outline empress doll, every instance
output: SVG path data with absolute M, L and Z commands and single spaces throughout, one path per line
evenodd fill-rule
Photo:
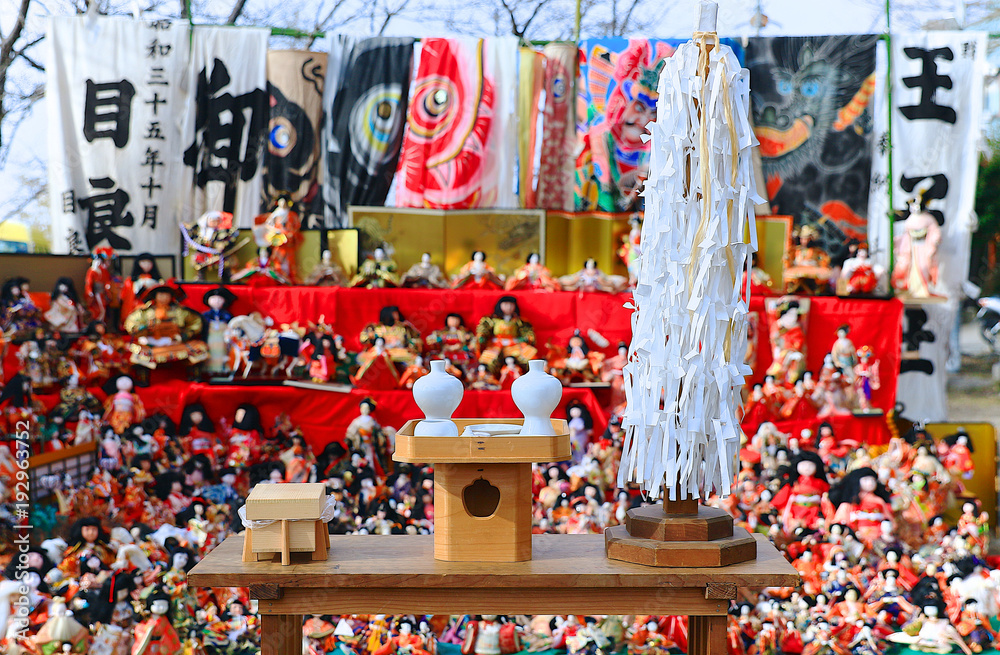
M 549 269 L 540 263 L 540 257 L 538 253 L 531 253 L 528 257 L 525 264 L 516 269 L 505 282 L 505 290 L 525 290 L 558 291 L 562 288 L 559 280 L 554 277 Z
M 493 267 L 486 263 L 486 254 L 482 251 L 474 251 L 469 262 L 463 265 L 459 271 L 452 279 L 452 288 L 493 289 L 502 289 L 504 285 L 504 278 L 498 275 Z
M 581 293 L 599 292 L 608 293 L 620 293 L 626 290 L 628 286 L 628 279 L 622 276 L 606 274 L 598 268 L 596 260 L 590 258 L 585 261 L 582 269 L 573 274 L 560 277 L 559 282 L 565 291 L 577 291 Z

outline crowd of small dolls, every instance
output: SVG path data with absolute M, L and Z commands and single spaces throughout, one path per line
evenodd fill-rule
M 238 510 L 253 484 L 324 480 L 336 503 L 329 529 L 334 534 L 425 534 L 433 531 L 433 468 L 390 464 L 395 430 L 378 422 L 375 402 L 364 400 L 344 436 L 315 453 L 286 415 L 265 428 L 252 404 L 242 405 L 231 418 L 211 417 L 201 405 L 188 405 L 178 426 L 162 415 L 144 417 L 140 400 L 123 387 L 118 396 L 130 415 L 115 415 L 124 437 L 109 429 L 94 474 L 84 485 L 53 478 L 38 481 L 59 501 L 49 534 L 63 535 L 33 545 L 21 571 L 11 545 L 2 556 L 11 559 L 1 586 L 0 613 L 8 626 L 6 652 L 119 654 L 255 652 L 259 635 L 254 604 L 243 589 L 197 589 L 186 585 L 186 574 L 198 559 L 242 525 Z M 800 572 L 804 581 L 798 589 L 769 589 L 734 604 L 730 624 L 731 654 L 881 653 L 893 642 L 944 653 L 953 646 L 969 653 L 989 649 L 998 637 L 989 619 L 1000 610 L 1000 572 L 988 571 L 986 516 L 962 485 L 972 474 L 970 437 L 962 431 L 936 443 L 921 429 L 893 439 L 887 448 L 867 449 L 824 423 L 817 433 L 784 434 L 768 422 L 743 444 L 735 494 L 707 501 L 729 510 L 747 529 L 768 534 Z M 401 650 L 432 653 L 452 642 L 465 653 L 496 655 L 496 640 L 506 644 L 499 652 L 561 648 L 590 655 L 626 650 L 631 655 L 662 655 L 686 650 L 685 619 L 665 617 L 316 617 L 303 624 L 304 654 L 387 655 Z M 585 419 L 576 427 L 572 461 L 534 467 L 535 533 L 597 533 L 620 522 L 642 498 L 616 487 L 623 432 L 615 416 L 603 434 L 593 434 Z M 3 503 L 10 503 L 15 471 L 9 449 L 1 463 Z M 11 632 L 21 605 L 29 607 L 25 642 Z M 962 514 L 954 525 L 942 517 L 956 506 Z M 11 506 L 5 504 L 2 520 L 12 526 Z

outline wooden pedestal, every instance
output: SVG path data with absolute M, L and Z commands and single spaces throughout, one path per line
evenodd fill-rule
M 745 529 L 734 526 L 734 519 L 723 510 L 699 505 L 696 500 L 673 501 L 665 500 L 662 505 L 652 505 L 628 510 L 625 524 L 605 529 L 606 554 L 608 558 L 656 567 L 723 567 L 755 559 L 757 555 L 757 542 Z
M 533 436 L 511 435 L 483 437 L 417 437 L 413 433 L 417 420 L 407 422 L 396 436 L 394 461 L 417 463 L 434 463 L 434 501 L 435 513 L 434 558 L 441 561 L 462 562 L 517 562 L 531 559 L 532 496 L 531 491 L 531 463 L 568 460 L 572 454 L 566 421 L 552 420 L 557 436 Z M 455 419 L 460 433 L 470 424 L 484 423 L 521 425 L 520 419 Z
M 326 561 L 330 542 L 328 529 L 321 517 L 326 500 L 325 485 L 318 483 L 296 483 L 290 484 L 257 484 L 247 498 L 245 509 L 246 518 L 253 521 L 273 521 L 256 529 L 247 528 L 242 557 L 243 562 L 271 559 L 275 553 L 280 553 L 282 566 L 291 564 L 291 552 L 309 552 L 312 560 Z

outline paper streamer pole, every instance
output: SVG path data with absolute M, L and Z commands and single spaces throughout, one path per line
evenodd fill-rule
M 666 488 L 671 501 L 705 497 L 712 492 L 730 494 L 740 442 L 741 387 L 751 369 L 743 363 L 747 340 L 746 322 L 749 285 L 743 288 L 751 253 L 757 249 L 753 206 L 757 201 L 750 151 L 757 144 L 749 125 L 749 71 L 742 69 L 732 50 L 720 44 L 712 20 L 703 20 L 713 9 L 704 6 L 693 41 L 681 45 L 664 66 L 658 84 L 657 120 L 649 125 L 651 136 L 649 176 L 644 186 L 645 218 L 642 228 L 637 286 L 633 294 L 632 339 L 624 375 L 627 408 L 622 419 L 626 434 L 618 485 L 635 482 L 654 499 Z

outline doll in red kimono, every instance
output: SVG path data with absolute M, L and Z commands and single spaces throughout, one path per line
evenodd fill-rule
M 258 410 L 253 404 L 243 403 L 237 409 L 234 416 L 234 422 L 229 434 L 228 445 L 226 457 L 226 466 L 241 470 L 246 468 L 257 461 L 260 456 L 263 431 Z
M 783 524 L 787 533 L 791 533 L 796 527 L 816 528 L 822 512 L 821 507 L 822 496 L 831 490 L 823 461 L 816 453 L 809 451 L 801 451 L 793 460 L 792 472 L 787 483 L 777 492 L 772 502 L 775 507 L 782 511 Z
M 853 530 L 861 541 L 869 544 L 880 535 L 882 521 L 893 521 L 893 511 L 890 504 L 890 493 L 878 479 L 877 474 L 872 468 L 864 467 L 850 472 L 830 490 L 829 497 L 830 504 L 828 511 L 834 511 L 832 522 L 845 524 Z
M 199 403 L 191 403 L 184 408 L 178 431 L 185 451 L 190 458 L 196 455 L 205 455 L 214 467 L 218 459 L 225 451 L 216 433 L 214 423 L 209 417 L 203 405 Z
M 960 476 L 965 480 L 971 479 L 974 469 L 972 458 L 973 447 L 968 432 L 961 426 L 957 432 L 944 438 L 941 442 L 943 453 L 942 462 L 951 474 Z
M 157 590 L 147 597 L 146 603 L 150 615 L 148 619 L 138 624 L 135 628 L 135 641 L 132 648 L 132 655 L 174 655 L 181 652 L 181 646 L 179 638 L 170 620 L 170 599 L 164 592 Z
M 807 310 L 808 305 L 801 307 L 806 302 L 795 299 L 785 299 L 770 312 L 772 316 L 770 334 L 773 362 L 767 371 L 767 375 L 773 375 L 779 383 L 794 384 L 802 375 L 806 366 L 805 352 L 806 342 L 805 334 L 800 318 Z
M 104 419 L 119 436 L 132 425 L 142 422 L 146 416 L 143 404 L 139 396 L 133 392 L 133 380 L 127 376 L 121 376 L 114 382 L 118 391 L 105 402 L 105 412 Z
M 466 628 L 466 635 L 461 648 L 462 655 L 507 655 L 521 651 L 520 639 L 516 629 L 516 625 L 512 623 L 501 623 L 496 615 L 481 615 L 480 620 L 469 622 Z

